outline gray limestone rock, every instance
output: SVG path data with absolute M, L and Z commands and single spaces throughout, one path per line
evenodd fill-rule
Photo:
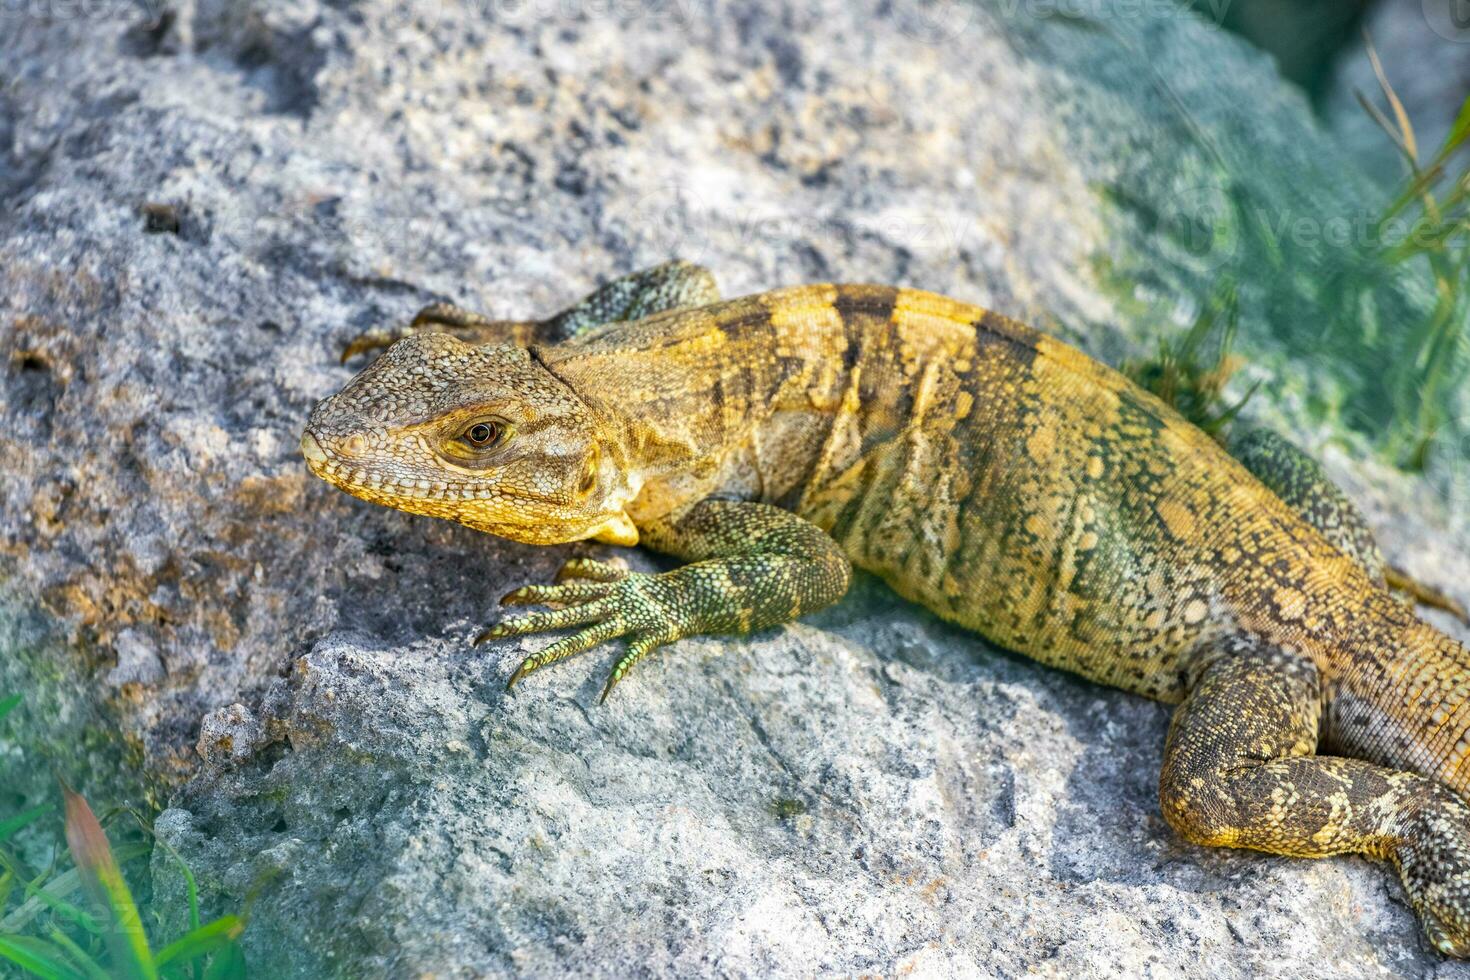
M 354 501 L 309 478 L 295 448 L 308 407 L 350 377 L 335 355 L 348 336 L 445 298 L 507 317 L 549 312 L 609 277 L 677 255 L 711 264 L 729 296 L 809 279 L 890 281 L 943 291 L 1040 324 L 1115 362 L 1189 321 L 1222 275 L 1241 279 L 1249 374 L 1274 380 L 1251 408 L 1320 452 L 1376 517 L 1390 556 L 1470 599 L 1470 461 L 1449 445 L 1430 479 L 1410 479 L 1371 460 L 1362 435 L 1307 421 L 1347 383 L 1311 354 L 1332 340 L 1310 316 L 1311 287 L 1344 262 L 1339 249 L 1289 223 L 1354 215 L 1384 198 L 1257 52 L 1168 3 L 765 2 L 179 2 L 24 2 L 0 5 L 0 439 L 6 463 L 0 473 L 0 688 L 28 690 L 27 742 L 3 759 L 51 753 L 95 796 L 159 801 L 157 832 L 191 863 L 210 911 L 252 907 L 247 950 L 262 976 L 396 976 L 889 973 L 1093 976 L 1422 975 L 1456 972 L 1427 948 L 1390 875 L 1361 861 L 1296 862 L 1184 846 L 1160 820 L 1154 787 L 1168 710 L 996 652 L 864 580 L 837 609 L 745 640 L 690 639 L 642 664 L 604 708 L 594 706 L 608 651 L 591 653 L 502 694 L 508 670 L 533 643 L 469 647 L 498 595 L 593 547 L 530 549 Z M 154 907 L 178 926 L 183 883 L 160 850 L 153 865 Z M 1386 310 L 1422 305 L 1422 283 L 1385 287 Z M 1286 228 L 1271 251 L 1239 229 L 1247 219 Z M 41 764 L 17 779 L 21 797 L 48 791 Z

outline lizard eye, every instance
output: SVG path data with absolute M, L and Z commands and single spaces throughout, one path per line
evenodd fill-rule
M 502 429 L 498 423 L 491 421 L 481 421 L 475 423 L 465 430 L 462 438 L 475 448 L 482 449 L 493 445 L 500 440 Z

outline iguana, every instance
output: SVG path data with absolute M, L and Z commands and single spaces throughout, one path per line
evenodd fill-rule
M 1232 454 L 1149 392 L 1074 348 L 996 313 L 919 290 L 871 285 L 805 285 L 722 302 L 707 270 L 680 261 L 618 279 L 545 322 L 495 321 L 452 305 L 431 306 L 405 327 L 362 335 L 343 356 L 388 348 L 341 391 L 316 405 L 301 441 L 311 471 L 351 495 L 413 513 L 446 518 L 518 542 L 644 544 L 688 562 L 665 574 L 636 573 L 587 557 L 567 562 L 554 584 L 522 587 L 503 601 L 551 606 L 498 623 L 480 641 L 580 627 L 524 659 L 508 682 L 617 637 L 627 638 L 602 697 L 653 649 L 686 636 L 768 628 L 838 601 L 855 566 L 877 574 L 900 594 L 1002 646 L 1098 682 L 1178 705 L 1167 739 L 1159 795 L 1165 820 L 1188 841 L 1305 857 L 1352 853 L 1392 861 L 1433 945 L 1449 955 L 1470 955 L 1470 651 L 1421 620 L 1386 588 L 1380 558 L 1361 517 L 1309 459 L 1280 437 L 1249 437 Z

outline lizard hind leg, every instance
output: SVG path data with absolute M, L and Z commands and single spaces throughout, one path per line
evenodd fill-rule
M 1367 520 L 1315 459 L 1288 440 L 1268 429 L 1237 426 L 1228 443 L 1229 452 L 1262 482 L 1341 551 L 1364 568 L 1377 583 L 1400 591 L 1419 603 L 1444 610 L 1470 624 L 1470 614 L 1463 605 L 1440 590 L 1420 582 L 1384 560 Z
M 418 312 L 410 323 L 371 328 L 355 336 L 344 345 L 340 358 L 342 364 L 359 355 L 384 349 L 402 339 L 422 333 L 445 333 L 474 346 L 493 344 L 511 344 L 526 346 L 536 341 L 543 328 L 539 321 L 516 321 L 496 320 L 450 303 L 429 304 Z
M 1360 565 L 1381 585 L 1384 581 L 1384 560 L 1368 523 L 1356 506 L 1331 480 L 1320 463 L 1289 440 L 1266 428 L 1236 426 L 1228 443 L 1228 451 L 1263 483 L 1341 551 Z
M 1214 641 L 1194 656 L 1188 666 L 1192 686 L 1170 725 L 1160 782 L 1160 803 L 1166 821 L 1185 839 L 1196 844 L 1245 848 L 1289 856 L 1314 857 L 1352 853 L 1393 862 L 1430 941 L 1444 954 L 1470 956 L 1470 806 L 1436 780 L 1359 760 L 1315 755 L 1324 689 L 1316 667 L 1304 658 L 1251 636 L 1235 635 Z

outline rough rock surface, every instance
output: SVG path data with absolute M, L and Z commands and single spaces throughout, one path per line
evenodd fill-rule
M 1166 4 L 721 3 L 187 2 L 166 9 L 97 2 L 0 6 L 0 323 L 3 329 L 0 688 L 34 690 L 29 753 L 119 733 L 133 770 L 103 752 L 51 750 L 67 765 L 168 804 L 156 827 L 192 864 L 212 910 L 254 899 L 247 946 L 263 976 L 695 973 L 1414 976 L 1461 972 L 1428 950 L 1389 875 L 1360 861 L 1295 862 L 1186 847 L 1157 813 L 1155 779 L 1168 710 L 1007 656 L 864 583 L 836 610 L 745 641 L 691 640 L 646 662 L 604 708 L 593 706 L 607 652 L 589 654 L 503 695 L 502 680 L 525 646 L 468 647 L 503 590 L 548 576 L 573 549 L 527 549 L 358 503 L 308 478 L 294 447 L 309 405 L 349 377 L 334 353 L 350 334 L 446 297 L 505 316 L 549 311 L 610 276 L 678 254 L 714 266 L 728 295 L 813 279 L 892 281 L 937 289 L 1035 321 L 1115 361 L 1191 317 L 1223 268 L 1253 268 L 1249 241 L 1190 235 L 1225 185 L 1276 218 L 1343 214 L 1382 197 L 1256 52 Z M 1434 481 L 1413 482 L 1368 460 L 1359 439 L 1301 422 L 1330 366 L 1284 361 L 1272 339 L 1294 329 L 1299 354 L 1314 325 L 1284 318 L 1292 307 L 1247 294 L 1244 330 L 1272 387 L 1253 406 L 1320 451 L 1380 522 L 1389 554 L 1470 600 L 1464 454 L 1444 453 Z M 1299 234 L 1282 243 L 1291 273 L 1306 277 L 1336 261 L 1331 244 Z M 153 878 L 161 914 L 179 909 L 177 876 L 160 858 Z M 49 775 L 37 764 L 16 794 L 41 792 Z

